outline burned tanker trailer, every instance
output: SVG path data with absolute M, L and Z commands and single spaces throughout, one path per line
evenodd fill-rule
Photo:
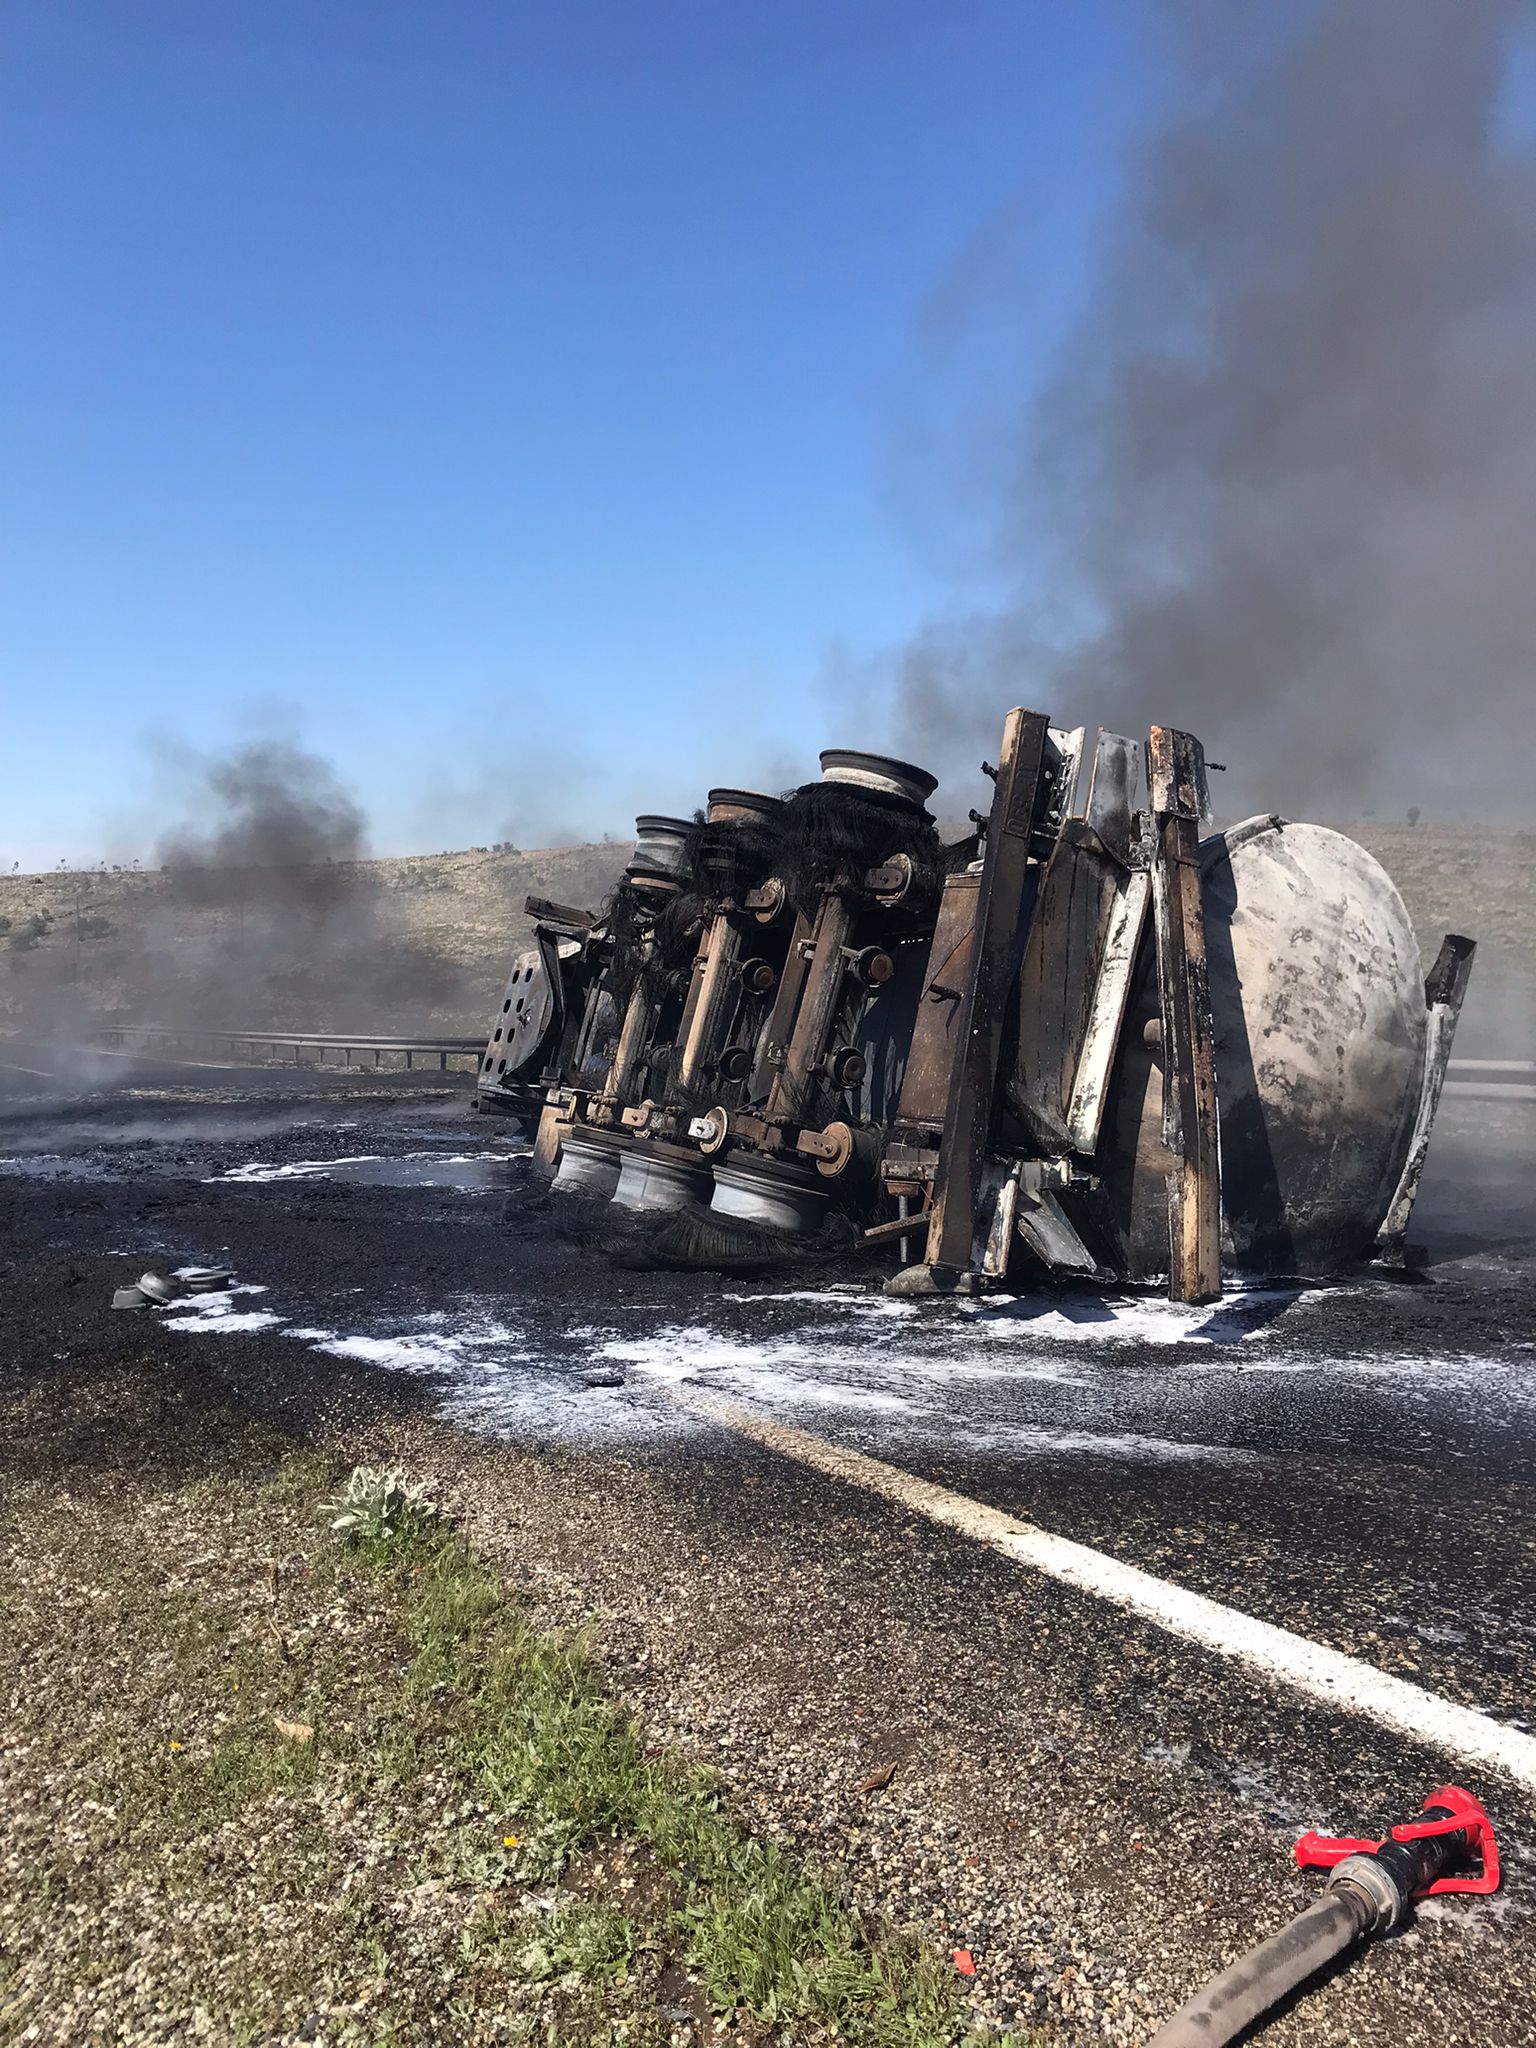
M 1202 838 L 1209 811 L 1203 751 L 1193 735 L 1155 726 L 1145 745 L 1016 710 L 1006 720 L 989 811 L 946 848 L 927 808 L 935 778 L 909 764 L 838 750 L 822 756 L 823 778 L 777 800 L 718 790 L 695 822 L 648 820 L 620 893 L 599 917 L 532 902 L 537 945 L 516 967 L 479 1089 L 538 1116 L 539 1152 L 562 1186 L 661 1211 L 657 1252 L 672 1262 L 740 1268 L 854 1242 L 900 1265 L 887 1284 L 900 1294 L 966 1292 L 1054 1273 L 1166 1286 L 1175 1300 L 1214 1300 L 1225 1276 L 1329 1277 L 1370 1258 L 1401 1258 L 1474 948 L 1450 935 L 1426 981 L 1402 899 L 1380 865 L 1343 834 L 1266 815 Z M 507 1050 L 521 1001 L 530 1021 Z

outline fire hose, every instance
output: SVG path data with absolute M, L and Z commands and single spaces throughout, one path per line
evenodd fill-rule
M 1449 1893 L 1490 1894 L 1500 1883 L 1498 1849 L 1485 1810 L 1474 1796 L 1459 1787 L 1445 1786 L 1428 1795 L 1420 1818 L 1394 1828 L 1388 1838 L 1378 1841 L 1305 1833 L 1294 1846 L 1297 1865 L 1331 1870 L 1326 1892 L 1279 1932 L 1256 1946 L 1211 1980 L 1163 2025 L 1147 2048 L 1217 2048 L 1238 2038 L 1257 2018 L 1335 1958 L 1399 1925 L 1418 1898 Z

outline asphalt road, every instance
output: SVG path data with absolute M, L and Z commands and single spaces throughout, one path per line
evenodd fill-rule
M 11 1267 L 0 1300 L 5 1371 L 29 1374 L 148 1348 L 195 1366 L 290 1427 L 370 1433 L 439 1475 L 486 1541 L 555 1613 L 602 1612 L 605 1639 L 636 1703 L 675 1740 L 715 1760 L 753 1823 L 786 1831 L 837 1863 L 851 1887 L 977 1955 L 977 2002 L 994 2016 L 1040 2020 L 1064 2039 L 1138 2041 L 1194 1984 L 1310 1895 L 1288 1852 L 1303 1826 L 1374 1834 L 1450 1779 L 1485 1798 L 1504 1842 L 1508 1883 L 1496 1901 L 1443 1901 L 1272 2025 L 1274 2041 L 1516 2044 L 1536 2040 L 1531 1907 L 1536 1797 L 1498 1772 L 1301 1694 L 1243 1657 L 1200 1646 L 696 1412 L 700 1395 L 743 1408 L 1020 1518 L 1505 1724 L 1536 1729 L 1536 1341 L 1532 1107 L 1451 1101 L 1421 1201 L 1422 1274 L 1303 1294 L 1280 1289 L 1192 1315 L 1153 1301 L 1063 1291 L 980 1305 L 890 1303 L 859 1275 L 744 1283 L 639 1270 L 606 1256 L 612 1220 L 540 1196 L 518 1145 L 433 1076 L 349 1077 L 132 1067 L 107 1086 L 43 1048 L 0 1047 L 0 1200 Z M 158 1319 L 111 1314 L 107 1294 L 139 1268 L 228 1259 L 251 1292 Z M 857 1789 L 893 1761 L 886 1790 Z

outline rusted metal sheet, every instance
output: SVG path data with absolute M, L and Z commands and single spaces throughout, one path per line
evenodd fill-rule
M 1046 866 L 1025 949 L 1018 985 L 1018 1051 L 1006 1094 L 1033 1141 L 1045 1151 L 1094 1150 L 1104 1089 L 1117 1040 L 1145 906 L 1147 882 L 1110 855 L 1085 820 L 1068 819 Z M 1091 1052 L 1091 1072 L 1084 1074 L 1085 1059 Z
M 1174 1161 L 1168 1176 L 1169 1287 L 1170 1298 L 1194 1304 L 1219 1298 L 1221 1290 L 1221 1191 L 1214 1044 L 1198 849 L 1200 823 L 1207 807 L 1203 755 L 1198 740 L 1186 733 L 1154 725 L 1148 742 L 1148 780 L 1152 821 L 1152 890 L 1162 1025 L 1164 1139 Z
M 926 978 L 908 1051 L 897 1122 L 905 1130 L 928 1133 L 937 1141 L 943 1126 L 947 1090 L 955 1062 L 954 1048 L 963 990 L 967 982 L 981 882 L 980 873 L 964 872 L 947 876 L 928 957 Z

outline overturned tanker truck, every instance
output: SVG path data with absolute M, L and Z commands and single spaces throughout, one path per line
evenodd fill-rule
M 1108 731 L 1063 730 L 1022 708 L 1007 714 L 988 813 L 947 846 L 926 807 L 937 780 L 912 764 L 846 750 L 821 755 L 822 778 L 781 797 L 717 788 L 694 820 L 644 815 L 623 880 L 600 913 L 529 899 L 535 942 L 515 960 L 478 1080 L 477 1107 L 521 1118 L 555 1187 L 656 1215 L 656 1243 L 670 1262 L 739 1269 L 836 1242 L 889 1251 L 893 1293 L 962 1293 L 1054 1273 L 1166 1286 L 1175 1301 L 1214 1300 L 1228 1277 L 1330 1277 L 1372 1258 L 1400 1262 L 1475 944 L 1450 934 L 1426 978 L 1402 898 L 1375 859 L 1339 832 L 1263 815 L 1210 835 L 1205 756 L 1192 734 L 1155 726 L 1144 745 Z

